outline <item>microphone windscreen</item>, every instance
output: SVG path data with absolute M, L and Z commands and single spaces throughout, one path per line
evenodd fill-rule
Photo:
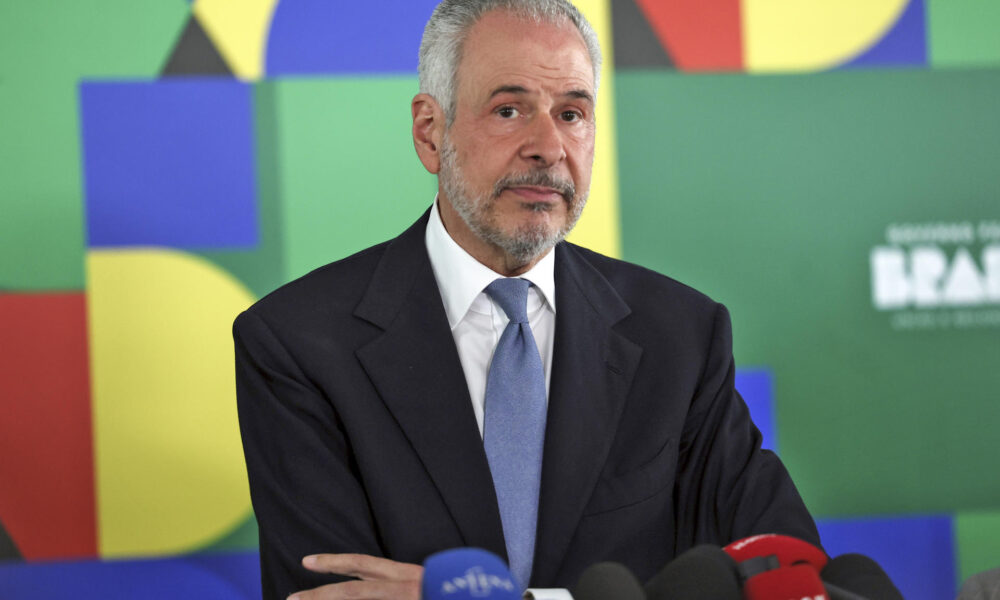
M 434 554 L 425 559 L 421 590 L 421 599 L 426 600 L 459 600 L 489 598 L 495 600 L 520 600 L 521 592 L 505 563 L 497 556 L 487 551 L 473 548 L 459 548 Z
M 830 600 L 817 571 L 807 563 L 793 566 L 783 567 L 761 573 L 747 580 L 744 584 L 743 592 L 745 600 Z
M 826 565 L 828 558 L 824 551 L 809 543 L 793 537 L 777 534 L 762 534 L 736 541 L 724 547 L 724 551 L 737 563 L 742 563 L 751 559 L 766 556 L 776 556 L 781 566 L 791 566 L 808 562 L 817 572 Z
M 646 584 L 645 590 L 648 600 L 738 600 L 742 598 L 737 570 L 733 560 L 720 548 L 709 545 L 702 545 L 691 549 L 677 557 L 669 563 Z
M 903 596 L 883 569 L 872 559 L 863 555 L 854 553 L 841 555 L 830 560 L 828 564 L 823 568 L 820 574 L 823 581 L 868 599 L 873 600 L 903 600 Z
M 573 600 L 645 600 L 646 596 L 642 587 L 631 571 L 621 564 L 612 562 L 601 562 L 588 567 L 581 575 L 572 592 Z

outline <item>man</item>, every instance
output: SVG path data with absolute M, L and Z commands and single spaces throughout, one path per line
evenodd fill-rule
M 421 93 L 412 100 L 414 145 L 422 164 L 439 178 L 439 195 L 429 211 L 400 237 L 324 267 L 274 292 L 238 318 L 235 327 L 240 418 L 254 506 L 260 527 L 262 578 L 266 597 L 325 598 L 418 598 L 422 559 L 437 550 L 465 546 L 483 547 L 507 558 L 521 586 L 570 587 L 585 568 L 604 559 L 622 562 L 646 579 L 674 556 L 701 542 L 724 543 L 755 533 L 781 532 L 819 543 L 815 527 L 778 458 L 759 449 L 760 437 L 733 386 L 730 323 L 725 309 L 697 292 L 658 274 L 561 242 L 583 210 L 590 181 L 595 135 L 594 111 L 601 57 L 593 30 L 565 0 L 445 0 L 425 29 L 420 56 Z
M 975 574 L 969 577 L 962 585 L 958 595 L 957 600 L 996 600 L 1000 599 L 1000 567 L 992 569 Z

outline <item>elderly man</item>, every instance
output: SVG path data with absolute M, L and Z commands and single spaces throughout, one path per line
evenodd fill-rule
M 421 163 L 440 180 L 433 206 L 400 237 L 324 267 L 270 294 L 238 318 L 235 327 L 240 421 L 259 533 L 265 597 L 328 598 L 418 598 L 422 559 L 437 550 L 465 546 L 483 547 L 507 558 L 520 585 L 570 587 L 585 568 L 604 559 L 622 562 L 645 579 L 676 555 L 701 542 L 725 543 L 754 533 L 781 532 L 818 543 L 816 528 L 780 461 L 760 446 L 760 437 L 733 385 L 730 323 L 725 307 L 670 279 L 561 241 L 583 211 L 591 176 L 600 53 L 594 31 L 566 0 L 444 0 L 427 23 L 420 52 L 420 93 L 412 100 L 413 140 Z

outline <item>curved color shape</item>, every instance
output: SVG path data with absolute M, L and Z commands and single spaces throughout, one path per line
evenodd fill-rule
M 648 20 L 660 41 L 679 69 L 685 71 L 740 71 L 743 67 L 743 60 L 740 0 L 717 0 L 706 2 L 699 0 L 635 0 Z
M 744 43 L 746 70 L 752 72 L 803 72 L 829 69 L 849 60 L 877 43 L 897 22 L 908 4 L 908 0 L 841 0 L 837 2 L 805 3 L 798 0 L 743 0 Z
M 256 80 L 262 76 L 267 36 L 278 0 L 242 0 L 236 3 L 229 0 L 194 0 L 192 11 L 234 73 L 240 78 L 246 80 Z
M 925 0 L 911 0 L 901 16 L 887 34 L 859 55 L 842 66 L 850 68 L 861 68 L 883 66 L 925 66 L 927 62 L 927 32 Z
M 136 249 L 124 251 L 89 251 L 87 260 L 89 331 L 91 349 L 100 554 L 106 557 L 184 552 L 211 543 L 243 520 L 250 509 L 247 483 L 237 422 L 230 327 L 236 315 L 254 301 L 252 296 L 238 281 L 208 262 L 179 251 L 159 249 Z

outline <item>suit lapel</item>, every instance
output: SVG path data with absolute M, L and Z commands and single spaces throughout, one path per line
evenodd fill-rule
M 629 314 L 629 309 L 602 275 L 580 256 L 580 249 L 561 243 L 556 253 L 556 329 L 544 455 L 535 560 L 532 580 L 542 582 L 552 581 L 555 576 L 608 455 L 628 391 L 642 352 L 639 347 L 612 329 L 612 325 Z
M 468 389 L 423 241 L 428 213 L 389 245 L 355 314 L 383 329 L 383 334 L 356 352 L 379 394 L 407 436 L 441 494 L 466 545 L 484 548 L 507 558 L 492 478 L 472 409 Z M 632 379 L 642 350 L 611 327 L 630 313 L 628 308 L 603 276 L 587 262 L 573 245 L 561 244 L 556 249 L 556 329 L 545 445 L 533 581 L 550 582 L 556 575 L 609 451 Z
M 424 243 L 427 213 L 417 223 L 389 244 L 355 315 L 383 328 L 384 334 L 358 350 L 357 355 L 381 397 L 400 425 L 437 487 L 457 526 L 466 545 L 484 548 L 505 557 L 506 552 L 493 483 L 472 408 L 467 385 Z

